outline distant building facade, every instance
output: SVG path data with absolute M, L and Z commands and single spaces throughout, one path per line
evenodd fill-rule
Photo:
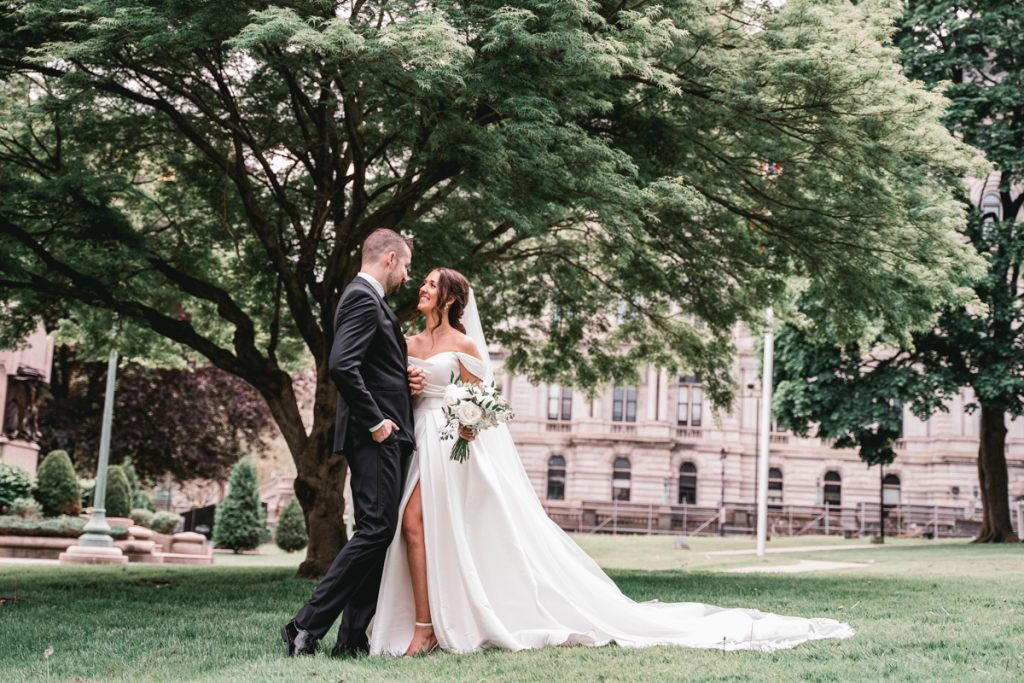
M 665 514 L 682 515 L 680 508 L 690 508 L 695 521 L 716 516 L 711 511 L 724 509 L 725 519 L 714 520 L 708 528 L 716 530 L 721 522 L 732 533 L 752 527 L 756 492 L 757 443 L 760 402 L 759 362 L 753 337 L 738 328 L 735 373 L 740 389 L 732 411 L 714 411 L 707 401 L 699 378 L 673 375 L 651 367 L 645 370 L 639 383 L 608 388 L 595 400 L 588 400 L 584 393 L 555 385 L 533 385 L 523 378 L 499 372 L 503 392 L 510 398 L 517 415 L 511 427 L 523 463 L 539 497 L 552 515 L 564 522 L 590 508 L 614 506 L 634 510 L 634 525 L 644 526 L 640 506 L 652 507 L 646 524 L 667 531 Z M 919 528 L 929 526 L 932 515 L 965 520 L 979 519 L 981 503 L 977 471 L 978 415 L 963 410 L 971 398 L 967 389 L 942 412 L 922 422 L 903 407 L 903 437 L 894 444 L 898 455 L 892 466 L 867 468 L 854 450 L 836 450 L 818 438 L 802 438 L 774 428 L 770 436 L 768 501 L 776 526 L 791 526 L 782 531 L 798 533 L 829 505 L 832 524 L 853 531 L 877 523 L 878 506 L 903 506 L 898 514 L 915 514 Z M 1007 453 L 1011 501 L 1024 501 L 1024 419 L 1008 422 Z M 693 530 L 694 525 L 674 520 L 674 527 Z M 822 519 L 818 519 L 813 530 L 822 530 Z M 585 530 L 589 526 L 584 518 L 578 525 Z

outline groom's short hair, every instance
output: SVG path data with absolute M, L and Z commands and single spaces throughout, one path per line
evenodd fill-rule
M 362 263 L 369 264 L 378 261 L 391 251 L 402 254 L 407 250 L 412 255 L 412 241 L 395 231 L 385 228 L 380 228 L 373 231 L 364 241 L 362 245 Z

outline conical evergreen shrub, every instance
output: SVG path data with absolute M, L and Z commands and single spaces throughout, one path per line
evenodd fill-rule
M 35 497 L 42 506 L 45 516 L 78 515 L 81 509 L 80 501 L 81 491 L 69 455 L 63 449 L 50 452 L 44 459 L 37 470 L 37 479 Z
M 300 505 L 297 499 L 292 498 L 285 506 L 278 521 L 275 537 L 275 541 L 278 547 L 288 552 L 293 552 L 305 548 L 308 542 L 304 516 Z
M 227 496 L 216 508 L 213 538 L 216 547 L 229 548 L 236 552 L 254 549 L 259 546 L 262 536 L 265 532 L 265 517 L 258 493 L 255 467 L 250 459 L 242 458 L 232 470 Z
M 130 483 L 122 467 L 118 466 L 110 466 L 108 469 L 105 502 L 106 516 L 111 517 L 129 517 L 132 507 L 132 499 Z

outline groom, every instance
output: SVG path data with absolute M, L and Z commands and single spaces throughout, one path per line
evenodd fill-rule
M 318 644 L 344 609 L 337 645 L 331 655 L 368 653 L 367 627 L 375 611 L 386 552 L 397 528 L 402 484 L 403 462 L 415 448 L 410 394 L 422 391 L 425 380 L 421 370 L 408 366 L 407 347 L 397 319 L 386 302 L 386 296 L 397 292 L 407 280 L 412 255 L 410 242 L 393 230 L 377 229 L 363 242 L 361 270 L 346 288 L 337 307 L 329 370 L 339 392 L 333 451 L 347 455 L 357 531 L 337 556 L 310 599 L 281 631 L 289 656 L 315 653 Z

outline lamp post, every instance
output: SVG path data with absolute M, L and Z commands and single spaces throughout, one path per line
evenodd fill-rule
M 723 447 L 720 451 L 720 493 L 719 516 L 719 533 L 720 537 L 725 537 L 724 529 L 726 516 L 725 513 L 725 502 L 724 498 L 725 482 L 725 465 L 727 453 Z
M 118 358 L 116 348 L 112 348 L 109 357 L 102 422 L 98 466 L 92 513 L 76 545 L 68 547 L 66 552 L 58 556 L 62 563 L 89 564 L 126 563 L 128 559 L 119 548 L 114 546 L 110 527 L 106 519 L 105 508 L 105 501 L 112 423 L 113 406 Z M 116 320 L 112 340 L 116 339 Z
M 759 440 L 757 520 L 757 556 L 764 556 L 767 531 L 767 490 L 769 438 L 771 422 L 772 385 L 773 373 L 773 328 L 774 320 L 773 307 L 768 307 L 766 317 L 766 330 L 764 340 L 764 355 L 762 373 L 762 383 Z

